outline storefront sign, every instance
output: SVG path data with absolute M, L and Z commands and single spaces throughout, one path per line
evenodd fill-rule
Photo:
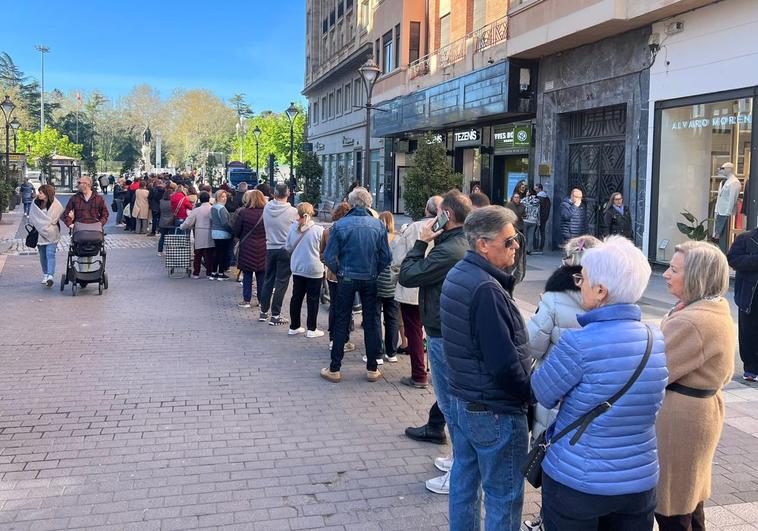
M 461 131 L 454 133 L 455 142 L 455 146 L 458 147 L 479 146 L 481 143 L 481 135 L 480 130 L 476 129 L 470 129 L 472 130 Z
M 494 148 L 496 154 L 521 153 L 528 153 L 531 146 L 532 132 L 532 125 L 521 123 L 519 124 L 510 124 L 494 127 Z
M 686 121 L 677 121 L 673 123 L 672 130 L 691 129 L 699 129 L 709 127 L 723 127 L 741 124 L 752 124 L 752 114 L 735 114 L 737 115 L 719 116 L 715 116 L 711 118 L 699 118 Z
M 443 144 L 444 142 L 444 137 L 442 133 L 430 133 L 430 136 L 427 141 L 427 144 L 431 145 L 432 144 Z
M 355 142 L 354 138 L 343 136 L 342 139 L 342 146 L 344 147 L 353 146 Z

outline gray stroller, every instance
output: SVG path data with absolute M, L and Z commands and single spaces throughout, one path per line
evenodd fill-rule
M 70 282 L 72 287 L 72 296 L 76 296 L 78 290 L 92 283 L 98 283 L 98 294 L 102 295 L 104 289 L 108 289 L 108 278 L 105 271 L 106 257 L 103 226 L 99 223 L 75 223 L 72 231 L 71 242 L 69 249 L 66 270 L 61 277 L 60 290 L 64 291 L 65 286 Z

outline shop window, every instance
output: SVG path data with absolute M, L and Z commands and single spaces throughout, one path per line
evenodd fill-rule
M 420 36 L 421 22 L 410 22 L 409 41 L 409 63 L 413 63 L 413 62 L 418 60 L 420 56 Z
M 752 97 L 722 101 L 660 110 L 660 155 L 658 165 L 657 241 L 653 242 L 657 251 L 657 260 L 670 261 L 674 246 L 687 240 L 686 236 L 680 233 L 675 224 L 685 221 L 680 214 L 685 210 L 691 212 L 698 220 L 715 219 L 715 206 L 720 186 L 726 179 L 718 172 L 724 163 L 734 164 L 734 173 L 742 185 L 736 207 L 736 214 L 730 218 L 727 232 L 728 244 L 746 228 L 746 217 L 743 212 L 742 202 L 750 174 L 750 161 L 752 141 Z M 712 236 L 714 228 L 712 220 L 708 225 L 708 233 Z

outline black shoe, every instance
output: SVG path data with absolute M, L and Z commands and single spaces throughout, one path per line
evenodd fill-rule
M 445 444 L 447 441 L 444 429 L 440 431 L 430 428 L 427 424 L 419 427 L 408 427 L 405 431 L 406 436 L 414 440 L 433 443 L 436 444 Z

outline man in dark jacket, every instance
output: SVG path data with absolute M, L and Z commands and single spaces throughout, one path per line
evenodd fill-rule
M 546 236 L 546 229 L 551 210 L 551 201 L 542 184 L 539 183 L 535 185 L 534 189 L 540 202 L 540 222 L 537 231 L 537 242 L 535 254 L 543 254 Z
M 447 274 L 464 255 L 468 247 L 463 231 L 463 223 L 471 211 L 471 199 L 455 189 L 444 195 L 439 208 L 438 217 L 429 221 L 422 227 L 419 238 L 403 260 L 398 281 L 403 286 L 409 288 L 418 287 L 421 318 L 427 335 L 427 351 L 432 374 L 432 381 L 437 402 L 430 412 L 428 423 L 424 426 L 407 428 L 405 433 L 412 439 L 440 443 L 445 443 L 444 425 L 446 420 L 452 439 L 451 410 L 451 400 L 448 384 L 447 366 L 443 350 L 442 333 L 440 318 L 440 297 L 443 283 Z M 426 481 L 427 488 L 433 492 L 447 494 L 449 487 L 449 471 L 445 475 Z M 441 216 L 446 216 L 449 221 L 436 233 L 431 228 Z M 435 463 L 442 469 L 450 467 L 449 460 L 442 459 Z M 428 245 L 433 239 L 435 244 L 432 250 L 426 255 Z
M 744 366 L 743 380 L 752 381 L 758 380 L 758 306 L 755 299 L 755 294 L 758 287 L 758 228 L 738 235 L 734 241 L 727 255 L 729 265 L 736 271 L 734 295 L 735 303 L 738 307 L 738 327 L 740 356 Z
M 23 207 L 24 215 L 28 217 L 29 215 L 31 205 L 33 201 L 35 195 L 35 191 L 33 186 L 26 177 L 23 182 L 20 186 L 19 189 L 21 196 Z
M 152 216 L 152 227 L 149 236 L 156 236 L 156 231 L 158 230 L 160 222 L 160 202 L 164 193 L 164 188 L 163 181 L 155 179 L 149 191 L 148 201 Z
M 330 367 L 321 369 L 321 377 L 335 383 L 341 381 L 340 371 L 355 294 L 359 293 L 362 303 L 363 324 L 367 361 L 367 380 L 373 383 L 381 378 L 377 362 L 381 351 L 377 311 L 377 276 L 392 262 L 385 225 L 369 213 L 372 200 L 371 194 L 364 187 L 357 187 L 349 193 L 348 201 L 352 209 L 332 226 L 324 254 L 324 262 L 330 270 L 336 272 L 338 285 L 335 318 Z
M 586 205 L 583 201 L 583 194 L 580 189 L 576 188 L 571 191 L 570 197 L 565 198 L 561 205 L 561 233 L 564 243 L 572 238 L 587 234 L 588 232 L 588 222 Z
M 462 260 L 450 271 L 443 286 L 440 307 L 445 356 L 448 364 L 450 389 L 453 399 L 453 450 L 455 457 L 451 473 L 449 513 L 450 529 L 479 529 L 481 509 L 480 484 L 484 494 L 486 520 L 485 529 L 517 530 L 520 525 L 524 483 L 521 471 L 525 463 L 528 447 L 527 403 L 530 396 L 530 375 L 531 359 L 526 349 L 528 337 L 523 320 L 512 296 L 515 280 L 504 271 L 513 266 L 519 246 L 514 214 L 498 205 L 476 210 L 466 219 L 464 230 L 470 249 Z

